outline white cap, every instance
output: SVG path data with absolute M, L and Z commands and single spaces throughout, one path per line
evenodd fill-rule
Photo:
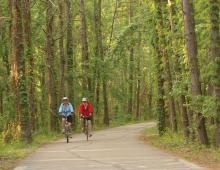
M 63 97 L 62 100 L 68 100 L 68 97 Z
M 88 99 L 84 97 L 83 99 L 82 97 L 82 102 L 86 102 L 87 100 Z

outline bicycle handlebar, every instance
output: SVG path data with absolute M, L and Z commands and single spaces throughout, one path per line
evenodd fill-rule
M 59 113 L 60 116 L 68 117 L 68 116 L 72 114 L 72 112 L 67 112 L 67 113 Z M 70 114 L 68 115 L 68 114 Z M 68 115 L 68 116 L 67 115 Z
M 86 119 L 91 118 L 91 116 L 79 116 L 82 118 Z

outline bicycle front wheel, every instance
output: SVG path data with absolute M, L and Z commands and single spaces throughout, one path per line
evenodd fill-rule
M 88 120 L 86 120 L 86 136 L 87 142 L 89 137 L 88 126 Z
M 69 130 L 67 125 L 65 128 L 65 132 L 66 142 L 69 143 Z

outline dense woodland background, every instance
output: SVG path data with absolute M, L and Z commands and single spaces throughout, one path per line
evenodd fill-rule
M 220 142 L 220 52 L 219 13 L 220 4 L 219 0 L 121 0 L 0 0 L 0 125 L 1 139 L 5 142 L 20 140 L 30 142 L 33 134 L 42 131 L 59 131 L 60 125 L 57 112 L 62 96 L 68 96 L 76 111 L 83 95 L 88 97 L 95 107 L 94 120 L 96 125 L 110 125 L 114 122 L 127 122 L 135 120 L 157 119 L 159 134 L 162 135 L 168 131 L 172 133 L 181 133 L 187 141 L 197 141 L 202 144 L 218 146 Z M 79 120 L 75 119 L 76 127 Z

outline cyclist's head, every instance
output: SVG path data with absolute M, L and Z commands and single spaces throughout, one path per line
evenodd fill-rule
M 63 97 L 62 99 L 63 103 L 67 103 L 68 101 L 68 97 Z
M 82 100 L 82 102 L 86 103 L 88 101 L 86 97 L 83 97 Z

